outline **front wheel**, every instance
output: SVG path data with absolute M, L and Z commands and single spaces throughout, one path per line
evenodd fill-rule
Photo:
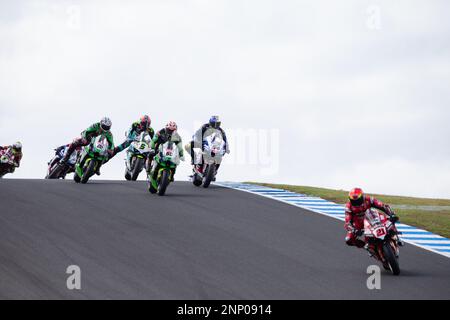
M 197 186 L 198 187 L 202 185 L 202 179 L 195 176 L 194 175 L 193 182 L 194 186 Z
M 82 176 L 81 181 L 82 184 L 86 184 L 91 176 L 95 173 L 95 168 L 96 164 L 97 164 L 95 160 L 91 160 L 88 165 L 87 169 L 84 171 Z
M 74 174 L 73 180 L 77 183 L 80 183 L 81 181 L 81 179 L 78 175 L 76 171 Z
M 48 175 L 47 173 L 46 179 L 58 179 L 61 175 L 61 174 L 64 169 L 62 164 L 56 163 L 57 164 L 53 164 L 53 165 L 49 170 Z
M 216 167 L 214 164 L 211 164 L 207 167 L 205 176 L 203 186 L 204 188 L 208 188 L 213 179 L 214 179 L 215 175 Z
M 398 259 L 395 255 L 391 246 L 390 242 L 385 242 L 383 245 L 383 254 L 385 259 L 391 270 L 394 275 L 399 275 L 400 273 L 400 269 Z
M 168 170 L 163 170 L 160 181 L 158 189 L 158 195 L 160 196 L 164 196 L 168 185 L 169 185 L 170 171 Z
M 132 170 L 131 179 L 132 181 L 136 181 L 138 177 L 144 166 L 144 159 L 142 158 L 138 158 L 138 157 L 134 159 L 134 165 Z

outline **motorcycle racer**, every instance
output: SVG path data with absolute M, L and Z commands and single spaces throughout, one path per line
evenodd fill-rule
M 194 152 L 194 148 L 201 148 L 204 152 L 205 143 L 205 139 L 209 136 L 217 132 L 221 134 L 225 143 L 226 154 L 230 154 L 229 144 L 227 140 L 226 133 L 221 127 L 221 122 L 218 116 L 212 116 L 208 123 L 204 124 L 201 128 L 197 130 L 193 136 L 193 140 L 186 147 L 186 149 L 190 151 L 191 159 L 191 164 L 199 165 L 194 162 L 195 157 Z
M 9 150 L 11 151 L 13 164 L 9 169 L 9 173 L 13 173 L 14 172 L 16 168 L 20 167 L 20 163 L 23 156 L 22 149 L 22 145 L 19 141 L 9 146 L 0 146 L 0 151 L 2 151 L 6 152 Z
M 66 144 L 58 147 L 54 149 L 55 153 L 54 157 L 48 162 L 47 163 L 49 167 L 49 174 L 52 169 L 53 169 L 54 165 L 59 163 L 64 156 L 66 152 L 70 146 L 70 144 Z M 80 152 L 82 147 L 80 146 L 75 148 L 74 152 Z M 73 170 L 73 166 L 70 166 L 69 170 L 65 173 L 71 173 Z
M 141 133 L 146 131 L 153 140 L 155 134 L 154 130 L 151 126 L 151 118 L 147 115 L 143 115 L 140 119 L 132 124 L 126 135 L 126 140 L 121 144 L 114 148 L 114 152 L 109 159 L 113 157 L 118 153 L 129 147 L 130 145 Z
M 364 231 L 364 215 L 366 211 L 371 208 L 377 209 L 383 212 L 388 216 L 390 221 L 394 223 L 398 221 L 399 219 L 392 210 L 389 205 L 387 205 L 373 197 L 364 194 L 363 190 L 359 188 L 354 188 L 349 193 L 349 201 L 346 205 L 345 216 L 345 226 L 347 233 L 345 240 L 347 245 L 361 248 L 365 246 L 365 242 L 357 238 L 362 235 Z
M 177 132 L 177 125 L 174 121 L 170 121 L 166 126 L 155 134 L 151 142 L 150 146 L 152 150 L 146 165 L 148 175 L 152 175 L 156 173 L 155 168 L 152 168 L 152 161 L 160 145 L 165 143 L 169 141 L 173 142 L 177 146 L 179 153 L 180 160 L 185 161 L 182 145 L 182 141 L 181 137 Z
M 77 147 L 88 146 L 93 138 L 103 134 L 106 138 L 108 142 L 108 150 L 111 156 L 114 151 L 114 145 L 113 136 L 110 130 L 112 125 L 111 120 L 107 117 L 103 117 L 101 121 L 92 125 L 82 132 L 80 138 L 76 138 L 70 145 L 63 159 L 59 163 L 65 165 L 70 157 Z M 96 172 L 96 174 L 100 175 L 100 172 Z

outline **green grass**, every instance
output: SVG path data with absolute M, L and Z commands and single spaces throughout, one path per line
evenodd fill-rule
M 434 233 L 450 238 L 450 199 L 433 199 L 397 196 L 374 194 L 370 194 L 389 205 L 394 209 L 400 218 L 401 222 L 407 224 L 428 230 Z M 294 192 L 322 198 L 336 203 L 343 204 L 347 202 L 348 191 L 304 186 L 298 186 L 279 184 L 275 184 L 252 182 L 248 182 L 253 184 L 282 189 Z

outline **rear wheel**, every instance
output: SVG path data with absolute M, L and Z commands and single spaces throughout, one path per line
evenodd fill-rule
M 214 179 L 215 175 L 215 170 L 216 168 L 214 164 L 211 164 L 207 166 L 205 177 L 203 185 L 204 188 L 208 188 L 213 179 Z
M 391 242 L 385 242 L 383 245 L 383 255 L 391 270 L 394 275 L 399 275 L 400 273 L 400 269 L 398 260 L 395 255 L 390 243 Z
M 166 190 L 169 183 L 169 179 L 170 171 L 168 170 L 163 170 L 161 177 L 160 183 L 158 189 L 158 195 L 162 196 L 165 195 Z
M 81 179 L 81 183 L 84 184 L 86 184 L 91 176 L 95 173 L 96 160 L 91 160 L 88 165 L 87 169 L 85 170 Z

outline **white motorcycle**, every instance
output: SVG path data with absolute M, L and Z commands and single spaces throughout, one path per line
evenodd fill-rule
M 126 164 L 125 173 L 125 179 L 127 180 L 136 181 L 140 173 L 143 169 L 148 158 L 149 154 L 151 150 L 150 146 L 151 142 L 151 139 L 148 133 L 142 132 L 136 139 L 136 140 L 132 142 L 127 151 L 127 156 L 125 160 L 125 166 Z
M 386 215 L 374 209 L 369 209 L 365 212 L 364 219 L 364 239 L 367 245 L 367 249 L 371 255 L 382 263 L 384 268 L 391 271 L 395 276 L 400 274 L 399 260 L 398 262 L 399 254 L 399 233 L 394 223 L 390 221 Z
M 214 181 L 216 176 L 218 167 L 219 167 L 226 152 L 225 143 L 221 134 L 219 133 L 214 133 L 204 139 L 204 151 L 198 148 L 194 148 L 194 154 L 195 158 L 194 163 L 196 163 L 193 169 L 194 173 L 192 177 L 193 184 L 196 186 L 200 186 L 203 184 L 203 188 L 208 188 L 211 182 Z

